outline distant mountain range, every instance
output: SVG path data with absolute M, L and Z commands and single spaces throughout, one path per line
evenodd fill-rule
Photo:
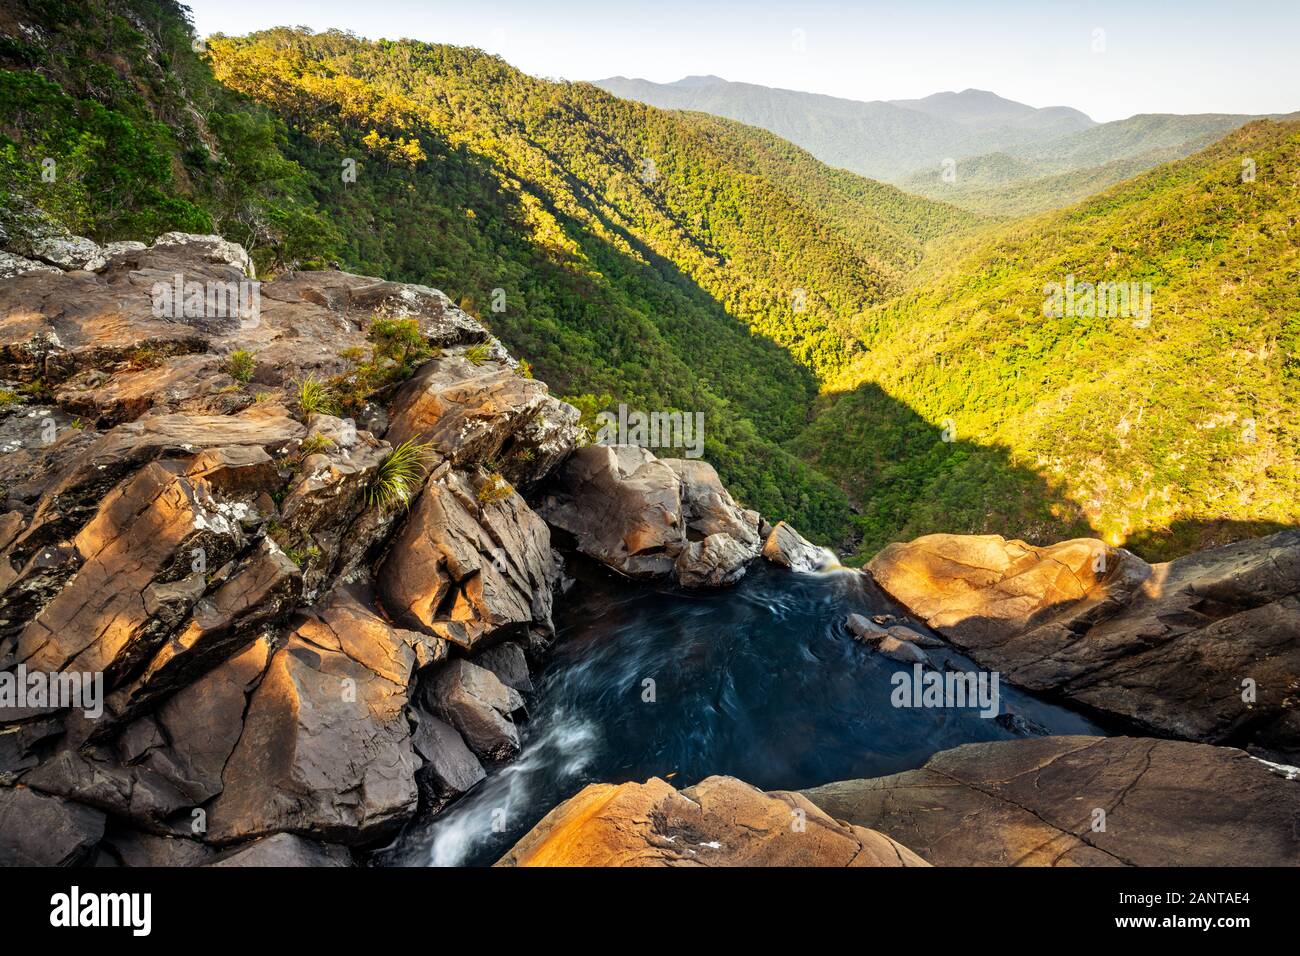
M 867 102 L 728 81 L 715 76 L 695 76 L 667 84 L 614 76 L 594 84 L 617 96 L 664 108 L 707 112 L 764 128 L 806 149 L 825 162 L 877 179 L 894 181 L 927 166 L 939 166 L 945 158 L 960 158 L 1089 129 L 1097 124 L 1082 112 L 1064 107 L 1037 109 L 980 90 L 937 94 L 918 100 L 878 101 Z
M 1025 214 L 1066 204 L 1158 164 L 1185 157 L 1257 117 L 1237 114 L 1141 115 L 1100 125 L 1079 110 L 1063 106 L 1036 108 L 979 89 L 937 93 L 920 99 L 860 101 L 727 81 L 715 76 L 691 76 L 667 85 L 615 76 L 594 84 L 615 95 L 662 108 L 701 111 L 760 126 L 804 148 L 824 162 L 989 215 Z

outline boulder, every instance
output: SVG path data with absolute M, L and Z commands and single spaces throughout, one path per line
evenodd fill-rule
M 680 792 L 658 777 L 641 784 L 592 784 L 550 812 L 499 861 L 497 866 L 854 866 L 922 866 L 926 863 L 904 846 L 875 831 L 838 822 L 799 794 L 782 792 L 764 793 L 734 778 L 715 776 Z
M 909 544 L 888 546 L 867 567 L 883 588 L 979 663 L 1022 687 L 1055 695 L 1159 734 L 1206 742 L 1250 744 L 1287 761 L 1300 755 L 1300 722 L 1295 704 L 1300 686 L 1300 529 L 1204 551 L 1153 567 L 1097 541 L 1079 540 L 1043 549 L 991 536 L 927 536 Z
M 767 560 L 795 571 L 807 573 L 819 571 L 838 564 L 838 560 L 830 550 L 813 544 L 802 537 L 796 530 L 784 521 L 780 521 L 765 538 L 762 553 Z
M 430 707 L 458 730 L 474 753 L 484 760 L 497 761 L 514 756 L 520 750 L 520 736 L 512 716 L 523 709 L 523 701 L 518 692 L 500 681 L 492 672 L 462 659 L 447 662 L 428 687 L 427 699 Z
M 392 545 L 379 574 L 381 600 L 388 613 L 401 625 L 433 634 L 469 650 L 485 639 L 527 633 L 531 627 L 551 633 L 553 592 L 562 569 L 551 547 L 550 530 L 514 490 L 485 499 L 484 491 L 494 491 L 490 477 L 453 471 L 429 481 Z
M 738 508 L 707 463 L 691 460 L 661 460 L 642 447 L 592 445 L 578 450 L 567 460 L 539 506 L 539 512 L 552 525 L 572 536 L 578 550 L 631 577 L 671 577 L 688 587 L 722 586 L 740 579 L 748 562 L 759 554 L 758 514 Z
M 58 797 L 44 795 L 24 787 L 0 787 L 0 866 L 69 866 L 84 862 L 104 834 L 106 816 L 98 811 Z
M 886 777 L 833 783 L 803 791 L 803 795 L 831 816 L 855 826 L 873 828 L 908 846 L 927 861 L 939 866 L 1295 866 L 1300 864 L 1300 771 L 1275 768 L 1237 749 L 1150 738 L 1056 736 L 966 745 L 934 755 L 922 768 Z
M 0 251 L 0 280 L 5 280 L 29 273 L 37 272 L 56 273 L 61 272 L 58 268 L 8 252 Z
M 436 452 L 461 467 L 499 462 L 506 480 L 526 487 L 541 480 L 578 444 L 578 410 L 549 396 L 545 383 L 521 376 L 504 361 L 486 361 L 476 365 L 462 355 L 446 355 L 427 363 L 396 393 L 385 438 L 395 446 L 409 440 L 431 445 Z
M 534 688 L 530 675 L 525 652 L 518 644 L 506 642 L 486 649 L 476 655 L 474 661 L 477 665 L 493 672 L 501 682 L 521 693 L 532 693 Z
M 416 711 L 415 716 L 417 722 L 413 735 L 414 750 L 424 763 L 415 776 L 426 806 L 436 811 L 472 789 L 486 777 L 486 773 L 479 761 L 466 745 L 460 734 L 450 725 L 436 717 Z

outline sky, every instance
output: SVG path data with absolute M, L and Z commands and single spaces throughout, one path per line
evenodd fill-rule
M 1300 0 L 1152 0 L 959 2 L 832 0 L 723 2 L 551 0 L 188 0 L 199 34 L 240 34 L 280 24 L 345 29 L 368 38 L 402 38 L 479 47 L 536 76 L 584 81 L 619 75 L 665 82 L 696 74 L 862 100 L 914 98 L 945 90 L 985 89 L 1036 107 L 1070 105 L 1103 122 L 1146 112 L 1280 113 L 1300 110 Z

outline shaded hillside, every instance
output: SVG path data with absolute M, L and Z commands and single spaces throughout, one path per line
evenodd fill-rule
M 833 384 L 826 410 L 795 445 L 847 487 L 863 489 L 865 552 L 930 531 L 1001 531 L 1049 541 L 1090 525 L 1114 543 L 1129 542 L 1146 556 L 1159 557 L 1300 521 L 1300 417 L 1300 256 L 1292 235 L 1300 210 L 1300 123 L 1254 122 L 1191 158 L 1153 170 L 1069 209 L 1024 221 L 966 241 L 952 262 L 930 264 L 907 295 L 870 313 L 861 330 L 869 351 Z M 1089 309 L 1081 298 L 1058 318 L 1044 314 L 1049 283 L 1065 283 L 1070 275 L 1080 282 L 1151 283 L 1150 321 L 1117 308 Z M 896 440 L 900 404 L 961 441 L 1006 449 L 1007 464 L 1043 475 L 1052 494 L 1027 489 L 958 444 Z M 1243 158 L 1255 163 L 1255 181 L 1242 181 Z
M 850 525 L 844 494 L 779 447 L 804 426 L 819 380 L 844 367 L 853 358 L 852 318 L 900 289 L 901 275 L 920 259 L 922 244 L 948 221 L 967 226 L 970 215 L 830 170 L 800 152 L 773 142 L 755 155 L 746 134 L 704 118 L 689 118 L 622 101 L 592 87 L 538 81 L 479 51 L 409 42 L 368 42 L 338 34 L 274 30 L 243 39 L 213 38 L 210 58 L 220 81 L 270 107 L 290 127 L 289 154 L 313 173 L 315 198 L 345 236 L 342 259 L 352 268 L 437 285 L 485 321 L 544 378 L 591 412 L 621 399 L 640 408 L 704 411 L 708 454 L 747 504 L 794 518 L 824 539 L 837 539 Z M 341 176 L 344 160 L 355 160 L 355 182 Z

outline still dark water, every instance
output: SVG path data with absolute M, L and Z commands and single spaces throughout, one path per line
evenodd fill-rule
M 843 623 L 848 613 L 901 613 L 863 575 L 847 570 L 801 575 L 757 561 L 738 586 L 702 594 L 635 583 L 588 564 L 575 568 L 579 581 L 557 604 L 557 643 L 531 698 L 520 758 L 493 771 L 476 790 L 432 820 L 412 824 L 378 860 L 389 865 L 485 865 L 493 862 L 553 807 L 591 782 L 621 782 L 659 776 L 682 788 L 713 774 L 733 775 L 762 789 L 799 789 L 841 779 L 878 776 L 917 767 L 935 752 L 970 742 L 1008 739 L 1031 732 L 1100 734 L 1106 732 L 1083 717 L 1001 684 L 1001 711 L 1024 719 L 985 719 L 975 710 L 894 708 L 890 675 L 910 669 L 853 640 Z M 975 671 L 975 664 L 953 651 L 929 650 L 935 665 Z

